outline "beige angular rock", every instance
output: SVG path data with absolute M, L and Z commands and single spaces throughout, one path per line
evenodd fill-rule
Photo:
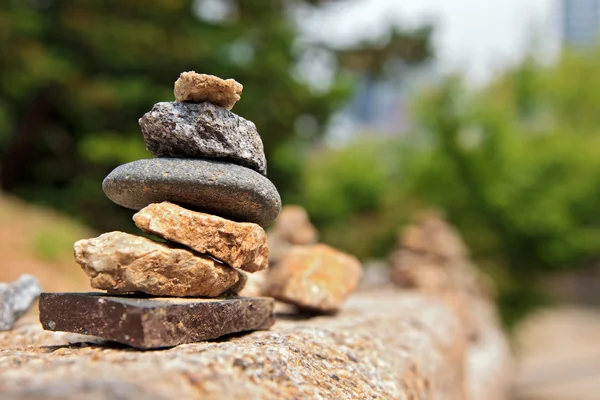
M 318 232 L 314 226 L 310 222 L 307 211 L 303 207 L 296 205 L 285 205 L 282 209 L 280 214 L 274 224 L 273 231 L 275 233 L 291 244 L 298 245 L 307 245 L 316 243 L 318 239 Z
M 239 223 L 216 216 L 199 212 L 191 211 L 169 202 L 151 204 L 134 215 L 133 219 L 138 227 L 146 232 L 183 245 L 203 254 L 208 254 L 228 265 L 250 272 L 262 270 L 268 267 L 269 250 L 266 239 L 266 233 L 259 225 L 252 223 Z
M 216 76 L 196 73 L 195 71 L 191 71 L 181 73 L 174 86 L 174 94 L 177 101 L 186 102 L 208 102 L 231 111 L 236 102 L 240 100 L 243 86 L 233 79 L 224 80 Z
M 263 270 L 255 273 L 249 274 L 243 274 L 247 280 L 244 285 L 243 289 L 238 292 L 239 296 L 252 297 L 259 297 L 263 296 L 264 289 L 268 278 L 269 270 Z
M 485 275 L 479 272 L 468 258 L 468 251 L 461 237 L 455 228 L 451 226 L 439 215 L 433 212 L 428 212 L 419 217 L 416 223 L 405 228 L 399 238 L 398 249 L 389 255 L 391 281 L 401 287 L 408 287 L 441 293 L 446 292 L 460 292 L 486 298 L 494 297 L 494 288 L 487 280 Z
M 417 224 L 408 226 L 401 231 L 399 235 L 398 246 L 418 252 L 427 253 L 445 259 L 454 259 L 468 257 L 468 251 L 458 231 L 444 220 L 442 216 L 437 213 L 431 211 L 422 214 L 417 220 Z
M 354 257 L 323 244 L 307 246 L 295 246 L 285 258 L 269 274 L 265 295 L 273 297 L 278 300 L 304 308 L 322 312 L 333 312 L 339 310 L 346 297 L 356 288 L 362 275 L 362 268 L 360 262 Z
M 109 232 L 92 239 L 80 240 L 74 246 L 76 261 L 90 278 L 91 286 L 97 289 L 106 290 L 111 293 L 141 292 L 156 296 L 193 297 L 216 297 L 234 287 L 240 279 L 240 273 L 235 269 L 217 262 L 209 257 L 196 254 L 188 250 L 174 247 L 165 243 L 156 242 L 149 239 L 121 232 Z
M 296 205 L 285 205 L 282 209 L 272 228 L 268 231 L 268 242 L 270 250 L 270 264 L 276 264 L 286 256 L 294 245 L 308 245 L 316 243 L 318 239 L 318 231 L 311 223 L 309 219 L 308 214 L 303 207 Z

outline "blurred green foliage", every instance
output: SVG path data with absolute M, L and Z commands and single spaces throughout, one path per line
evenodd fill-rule
M 362 138 L 347 148 L 315 152 L 303 172 L 303 190 L 297 201 L 305 205 L 323 232 L 323 240 L 364 257 L 383 256 L 393 248 L 395 228 L 420 209 L 433 207 L 442 210 L 463 234 L 478 264 L 498 281 L 501 312 L 509 327 L 535 307 L 549 300 L 540 288 L 541 280 L 553 272 L 588 264 L 600 257 L 600 216 L 597 205 L 600 194 L 600 103 L 600 50 L 588 54 L 566 53 L 553 66 L 541 66 L 529 59 L 496 79 L 484 88 L 474 89 L 467 86 L 457 77 L 452 77 L 439 85 L 427 88 L 416 105 L 417 122 L 414 131 L 393 140 L 376 141 Z
M 1 187 L 29 200 L 47 204 L 79 216 L 101 230 L 124 227 L 129 215 L 110 203 L 102 194 L 100 183 L 104 176 L 120 163 L 152 156 L 145 150 L 137 120 L 157 102 L 173 99 L 172 85 L 181 71 L 194 70 L 235 78 L 245 85 L 243 101 L 236 106 L 236 112 L 254 121 L 258 126 L 269 156 L 294 135 L 294 123 L 300 115 L 310 115 L 320 126 L 347 96 L 349 86 L 342 78 L 335 80 L 328 89 L 317 93 L 294 77 L 293 70 L 297 58 L 293 46 L 297 32 L 286 16 L 282 0 L 228 2 L 233 13 L 217 21 L 201 19 L 193 10 L 197 3 L 189 0 L 141 1 L 120 1 L 13 0 L 0 3 L 0 145 L 2 150 Z M 272 179 L 282 186 L 293 179 L 294 169 L 279 168 L 276 162 L 270 169 Z
M 75 241 L 82 239 L 82 228 L 76 223 L 66 219 L 55 222 L 50 227 L 46 227 L 34 233 L 29 239 L 29 246 L 33 255 L 39 259 L 48 262 L 53 262 L 62 261 L 67 253 L 64 250 L 72 248 Z
M 153 156 L 145 150 L 137 121 L 155 102 L 173 100 L 172 86 L 181 71 L 194 70 L 237 80 L 244 84 L 243 100 L 236 105 L 235 112 L 255 122 L 263 139 L 269 167 L 269 175 L 281 192 L 284 200 L 296 191 L 304 152 L 310 140 L 320 135 L 331 113 L 340 108 L 351 93 L 352 82 L 350 70 L 357 74 L 380 70 L 387 61 L 403 60 L 412 65 L 429 57 L 429 29 L 406 31 L 394 28 L 389 39 L 348 49 L 331 49 L 325 44 L 315 42 L 312 46 L 320 51 L 327 51 L 340 62 L 333 65 L 333 81 L 317 89 L 300 78 L 297 70 L 300 60 L 310 55 L 311 44 L 298 41 L 299 30 L 292 14 L 296 7 L 313 8 L 324 7 L 325 0 L 167 0 L 145 1 L 88 0 L 82 1 L 52 0 L 8 0 L 0 3 L 0 188 L 29 200 L 66 211 L 98 229 L 133 229 L 129 220 L 131 213 L 113 204 L 103 195 L 100 184 L 105 175 L 121 163 Z M 371 62 L 366 71 L 346 62 L 349 54 L 360 55 L 378 54 L 377 62 Z M 312 138 L 296 134 L 297 121 L 308 120 L 317 129 Z

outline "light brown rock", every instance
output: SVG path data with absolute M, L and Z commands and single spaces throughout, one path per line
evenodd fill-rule
M 318 232 L 314 226 L 310 222 L 307 211 L 303 207 L 296 205 L 285 205 L 282 209 L 280 214 L 274 224 L 272 231 L 291 244 L 298 245 L 307 245 L 316 243 L 318 239 Z
M 469 259 L 467 250 L 457 231 L 438 215 L 433 213 L 428 213 L 419 218 L 418 222 L 405 230 L 400 242 L 400 248 L 390 255 L 389 260 L 391 265 L 390 274 L 391 281 L 402 288 L 416 289 L 443 297 L 446 303 L 454 309 L 456 315 L 461 318 L 465 331 L 470 338 L 477 338 L 482 335 L 486 324 L 480 322 L 474 311 L 474 304 L 488 304 L 493 296 L 494 288 L 477 269 Z
M 362 268 L 360 262 L 354 257 L 323 244 L 307 246 L 296 246 L 290 252 L 270 273 L 265 294 L 287 303 L 293 304 L 299 307 L 324 312 L 333 312 L 339 310 L 344 300 L 357 286 L 362 274 Z
M 182 297 L 192 296 L 199 297 L 216 297 L 232 288 L 240 279 L 239 272 L 228 266 L 219 263 L 209 257 L 196 254 L 191 251 L 121 232 L 110 232 L 93 239 L 79 240 L 74 246 L 76 261 L 90 278 L 91 286 L 97 289 L 106 290 L 110 293 L 143 292 L 152 295 Z
M 448 224 L 442 217 L 435 213 L 429 212 L 419 217 L 417 223 L 404 228 L 400 237 L 398 249 L 389 255 L 390 269 L 390 279 L 400 287 L 414 288 L 441 293 L 446 292 L 459 292 L 471 295 L 486 297 L 493 297 L 494 288 L 469 260 L 467 248 L 456 229 Z
M 294 245 L 308 245 L 316 243 L 318 239 L 318 231 L 312 224 L 309 219 L 307 211 L 303 207 L 296 205 L 285 205 L 282 209 L 272 228 L 268 231 L 268 242 L 270 250 L 270 260 L 271 264 L 275 264 L 284 258 L 289 252 Z
M 146 232 L 183 245 L 203 254 L 208 254 L 228 265 L 250 272 L 266 269 L 268 265 L 269 249 L 267 245 L 266 233 L 259 225 L 252 223 L 239 223 L 220 217 L 199 212 L 191 211 L 169 202 L 151 204 L 134 215 L 133 219 L 138 227 Z
M 417 219 L 417 223 L 406 227 L 400 232 L 399 237 L 398 246 L 418 252 L 426 253 L 446 259 L 450 259 L 463 258 L 468 256 L 468 250 L 457 230 L 446 222 L 440 214 L 431 211 L 422 214 Z
M 174 94 L 177 101 L 188 102 L 208 102 L 231 111 L 236 102 L 240 100 L 243 86 L 233 79 L 224 80 L 218 77 L 211 75 L 197 73 L 193 71 L 181 73 L 174 86 Z

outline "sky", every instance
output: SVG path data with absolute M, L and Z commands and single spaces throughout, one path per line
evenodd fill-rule
M 305 35 L 309 40 L 326 38 L 333 43 L 341 45 L 352 42 L 359 38 L 376 37 L 382 34 L 390 24 L 398 23 L 404 26 L 415 26 L 428 21 L 434 22 L 436 29 L 434 39 L 438 67 L 442 73 L 461 70 L 470 82 L 484 83 L 503 69 L 522 58 L 524 54 L 532 49 L 543 58 L 551 59 L 556 52 L 559 42 L 559 16 L 557 12 L 558 0 L 346 0 L 329 5 L 325 11 L 305 19 L 303 23 Z

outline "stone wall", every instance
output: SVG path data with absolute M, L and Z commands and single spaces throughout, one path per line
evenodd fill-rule
M 0 399 L 139 399 L 271 399 L 314 398 L 359 399 L 505 399 L 509 375 L 508 346 L 493 317 L 493 310 L 484 304 L 475 304 L 483 328 L 477 338 L 469 337 L 462 321 L 447 298 L 414 290 L 380 288 L 376 290 L 364 290 L 354 295 L 339 315 L 314 317 L 280 314 L 276 325 L 270 330 L 235 336 L 215 341 L 181 346 L 167 350 L 142 352 L 107 344 L 79 335 L 42 331 L 34 316 L 22 320 L 13 332 L 0 333 Z

